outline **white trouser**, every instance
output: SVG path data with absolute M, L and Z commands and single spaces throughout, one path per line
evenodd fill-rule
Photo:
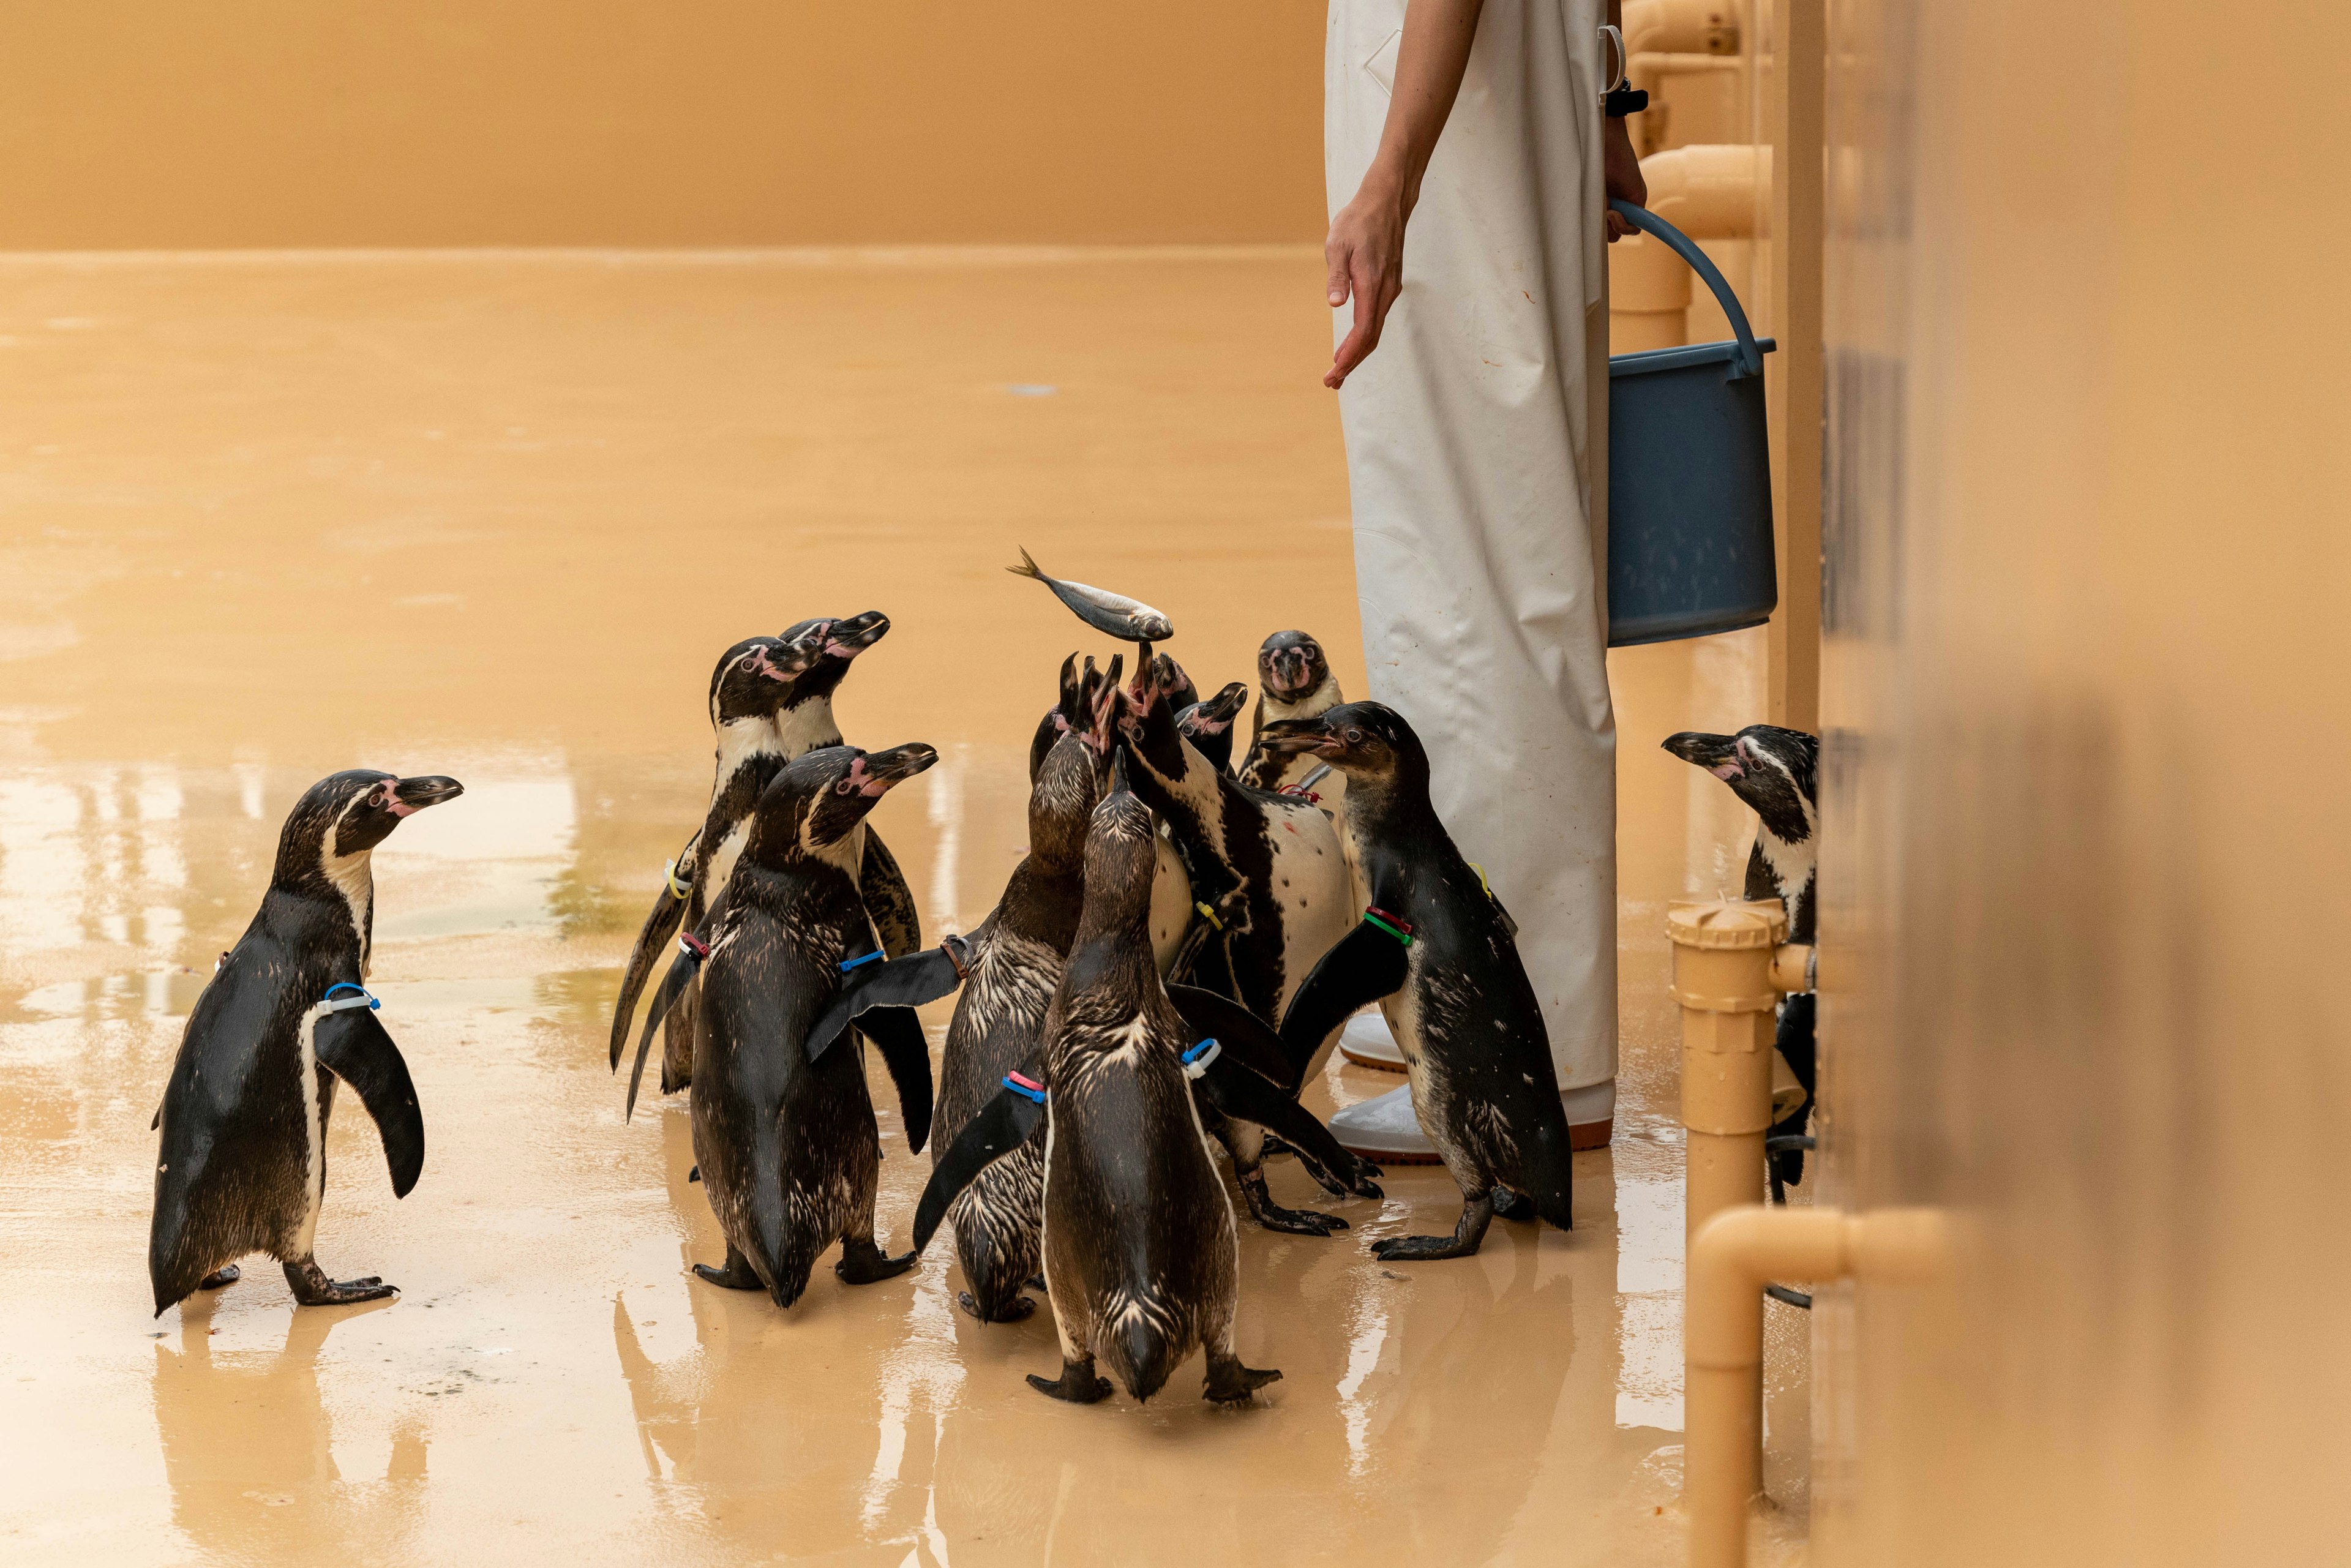
M 1404 714 L 1430 751 L 1435 804 L 1466 857 L 1479 863 L 1519 925 L 1519 948 L 1541 1003 L 1563 1091 L 1611 1082 L 1616 1071 L 1614 723 L 1605 668 L 1604 569 L 1593 526 L 1594 474 L 1604 472 L 1605 341 L 1599 107 L 1602 0 L 1487 0 L 1459 97 L 1432 159 L 1406 235 L 1403 288 L 1376 351 L 1349 378 L 1340 397 L 1352 492 L 1359 594 L 1372 696 Z M 1325 64 L 1327 184 L 1333 214 L 1354 194 L 1377 148 L 1385 115 L 1405 0 L 1331 0 Z M 1334 343 L 1352 325 L 1352 305 L 1334 311 Z

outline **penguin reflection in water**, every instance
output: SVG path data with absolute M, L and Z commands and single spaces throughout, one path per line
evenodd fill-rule
M 326 1136 L 338 1080 L 353 1088 L 380 1129 L 396 1197 L 404 1197 L 421 1175 L 424 1133 L 410 1071 L 362 987 L 371 964 L 373 895 L 371 853 L 405 817 L 463 793 L 455 779 L 352 769 L 320 779 L 299 799 L 282 830 L 270 883 L 252 924 L 220 965 L 193 1008 L 154 1124 L 161 1133 L 149 1265 L 157 1314 L 200 1289 L 217 1289 L 239 1278 L 235 1259 L 258 1250 L 277 1259 L 298 1303 L 327 1306 L 388 1297 L 396 1290 L 375 1276 L 336 1282 L 315 1261 L 314 1243 L 324 1188 Z
M 1365 1002 L 1377 1000 L 1404 1054 L 1416 1118 L 1463 1192 L 1464 1207 L 1453 1236 L 1388 1238 L 1373 1248 L 1384 1260 L 1429 1260 L 1473 1255 L 1495 1213 L 1572 1227 L 1570 1141 L 1541 1008 L 1514 943 L 1514 925 L 1477 870 L 1465 862 L 1429 801 L 1429 758 L 1403 716 L 1380 703 L 1362 702 L 1334 706 L 1315 718 L 1270 723 L 1260 741 L 1268 750 L 1317 756 L 1346 775 L 1348 805 L 1343 837 L 1348 861 L 1370 903 L 1357 926 L 1322 957 L 1287 1008 L 1280 1027 L 1285 1046 L 1302 1051 Z
M 740 855 L 701 936 L 691 938 L 652 1007 L 637 1064 L 641 1072 L 652 1030 L 698 967 L 702 1005 L 696 1017 L 691 1105 L 694 1149 L 702 1183 L 728 1245 L 724 1267 L 695 1266 L 700 1278 L 728 1289 L 765 1290 L 780 1308 L 799 1299 L 817 1259 L 837 1240 L 843 1246 L 835 1273 L 850 1283 L 871 1283 L 906 1270 L 916 1254 L 884 1257 L 873 1239 L 879 1150 L 875 1115 L 852 1030 L 820 1039 L 810 1028 L 837 996 L 845 971 L 876 956 L 856 878 L 862 823 L 883 793 L 936 762 L 933 748 L 914 743 L 872 755 L 849 746 L 813 750 L 783 768 L 761 794 Z M 879 1046 L 900 1091 L 910 1145 L 920 1149 L 930 1122 L 931 1069 L 919 1025 L 902 1031 L 870 1015 L 858 1028 Z M 879 1009 L 900 1024 L 912 1021 L 897 1009 Z

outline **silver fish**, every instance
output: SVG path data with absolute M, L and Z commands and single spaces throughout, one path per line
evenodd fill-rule
M 1085 623 L 1102 632 L 1124 640 L 1149 642 L 1164 641 L 1173 636 L 1172 623 L 1163 612 L 1131 598 L 1092 586 L 1051 578 L 1040 570 L 1024 548 L 1021 565 L 1006 569 L 1012 573 L 1042 582 Z

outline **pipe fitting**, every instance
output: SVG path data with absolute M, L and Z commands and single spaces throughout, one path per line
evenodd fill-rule
M 1727 0 L 1626 0 L 1622 8 L 1623 29 L 1627 48 L 1634 52 L 1662 51 L 1702 53 L 1713 57 L 1738 57 L 1740 47 L 1740 12 Z
M 1685 1501 L 1690 1522 L 1688 1563 L 1695 1568 L 1742 1568 L 1747 1560 L 1748 1504 L 1761 1490 L 1761 1409 L 1755 1396 L 1761 1375 L 1764 1285 L 1772 1281 L 1822 1282 L 1851 1277 L 1883 1284 L 1920 1284 L 1949 1275 L 1954 1246 L 1948 1215 L 1936 1209 L 1890 1209 L 1854 1215 L 1834 1208 L 1777 1208 L 1748 1204 L 1712 1215 L 1690 1240 L 1685 1304 Z

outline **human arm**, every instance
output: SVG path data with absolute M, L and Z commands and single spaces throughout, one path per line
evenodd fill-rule
M 1334 308 L 1354 301 L 1353 327 L 1335 352 L 1324 383 L 1334 390 L 1377 345 L 1387 312 L 1400 293 L 1404 234 L 1426 167 L 1461 85 L 1484 0 L 1410 0 L 1399 44 L 1391 100 L 1378 150 L 1357 192 L 1333 219 L 1325 246 L 1329 304 Z
M 1604 194 L 1610 200 L 1623 199 L 1636 206 L 1646 206 L 1646 183 L 1630 135 L 1626 116 L 1604 118 L 1603 165 Z M 1634 226 L 1611 210 L 1603 214 L 1609 244 L 1635 232 Z M 1618 28 L 1617 37 L 1622 38 L 1621 0 L 1608 0 L 1607 17 L 1609 24 Z M 1629 57 L 1613 64 L 1620 68 L 1629 66 Z

